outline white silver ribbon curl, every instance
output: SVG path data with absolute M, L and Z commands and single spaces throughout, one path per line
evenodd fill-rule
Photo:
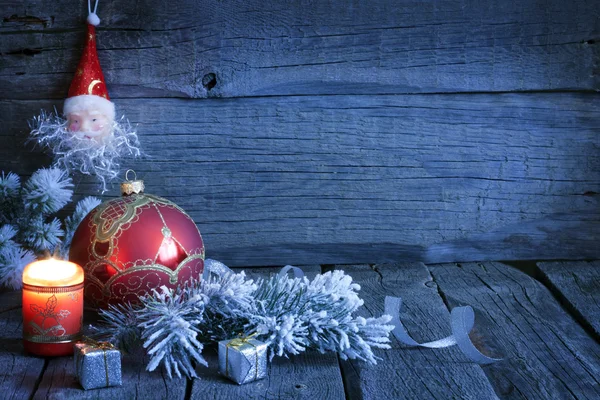
M 205 280 L 209 279 L 211 275 L 215 275 L 219 277 L 232 273 L 235 273 L 231 269 L 221 262 L 216 260 L 210 259 L 206 259 L 204 262 L 204 267 L 202 275 L 202 279 Z
M 301 268 L 290 265 L 285 265 L 278 274 L 280 277 L 285 275 L 291 270 L 293 273 L 295 278 L 301 278 L 305 276 L 304 272 Z
M 466 357 L 479 364 L 488 364 L 501 360 L 486 356 L 479 351 L 473 344 L 469 337 L 469 333 L 472 329 L 474 325 L 474 314 L 473 310 L 470 306 L 456 307 L 452 310 L 450 315 L 452 334 L 444 338 L 434 341 L 423 343 L 418 343 L 408 334 L 399 317 L 402 301 L 399 297 L 386 296 L 384 313 L 392 316 L 390 323 L 394 325 L 393 335 L 402 343 L 409 346 L 431 348 L 444 348 L 457 345 Z

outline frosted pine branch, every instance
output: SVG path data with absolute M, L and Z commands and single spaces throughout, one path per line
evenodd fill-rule
M 92 330 L 92 335 L 96 338 L 103 341 L 108 341 L 123 351 L 127 352 L 133 349 L 141 337 L 141 330 L 136 312 L 136 308 L 127 302 L 125 305 L 111 305 L 105 310 L 99 310 L 99 315 L 102 319 L 101 325 L 95 326 L 91 326 Z
M 64 223 L 65 227 L 65 233 L 61 248 L 61 256 L 64 258 L 68 258 L 68 254 L 74 233 L 77 228 L 86 215 L 101 203 L 101 202 L 98 198 L 90 196 L 80 200 L 77 204 L 73 214 L 65 219 Z
M 35 260 L 35 255 L 30 251 L 22 248 L 14 242 L 9 241 L 0 247 L 0 285 L 8 287 L 14 290 L 20 289 L 22 285 L 22 276 L 24 267 Z
M 252 317 L 251 322 L 262 339 L 269 343 L 273 355 L 284 356 L 288 354 L 297 354 L 308 347 L 315 348 L 322 352 L 329 351 L 337 351 L 344 358 L 356 358 L 372 363 L 377 363 L 371 347 L 387 348 L 389 341 L 389 334 L 394 326 L 386 325 L 391 319 L 388 315 L 377 319 L 371 318 L 354 317 L 353 313 L 364 304 L 358 296 L 359 285 L 353 282 L 351 277 L 340 270 L 317 275 L 313 280 L 274 276 L 267 280 L 260 281 L 256 296 L 260 313 Z
M 195 298 L 188 298 L 183 290 L 173 291 L 163 286 L 158 290 L 154 290 L 152 294 L 143 298 L 143 307 L 135 311 L 137 316 L 141 330 L 141 338 L 144 342 L 143 346 L 151 357 L 146 370 L 152 371 L 162 364 L 165 368 L 170 378 L 174 372 L 179 378 L 183 374 L 187 377 L 197 377 L 192 361 L 208 366 L 202 355 L 203 345 L 196 338 L 199 331 L 197 327 L 201 320 L 204 307 L 202 300 Z
M 211 275 L 205 280 L 192 282 L 187 286 L 174 291 L 163 287 L 142 299 L 139 307 L 114 307 L 100 313 L 105 323 L 96 328 L 101 338 L 112 337 L 116 345 L 121 345 L 124 337 L 136 337 L 152 357 L 147 370 L 153 370 L 163 364 L 169 375 L 196 377 L 194 362 L 207 365 L 201 355 L 204 343 L 236 337 L 240 333 L 247 334 L 254 333 L 269 345 L 271 357 L 299 354 L 309 348 L 339 353 L 342 358 L 360 359 L 370 363 L 376 363 L 377 359 L 373 352 L 374 348 L 389 348 L 389 335 L 394 326 L 388 324 L 392 317 L 385 315 L 378 318 L 364 318 L 353 314 L 364 304 L 357 294 L 361 287 L 342 271 L 337 270 L 317 276 L 311 281 L 306 278 L 291 278 L 277 275 L 255 282 L 246 279 L 245 273 L 228 273 L 217 276 Z
M 31 218 L 25 223 L 23 223 L 19 234 L 21 240 L 24 245 L 36 252 L 41 252 L 45 250 L 51 251 L 60 243 L 64 233 L 61 227 L 61 223 L 57 218 L 53 218 L 50 222 L 46 222 L 44 217 L 41 215 L 36 215 L 35 217 Z
M 65 230 L 60 220 L 52 215 L 64 207 L 71 199 L 73 194 L 71 178 L 63 171 L 58 168 L 42 168 L 34 173 L 22 187 L 19 177 L 12 172 L 0 174 L 0 251 L 2 251 L 0 269 L 0 284 L 15 289 L 21 288 L 21 274 L 26 262 L 35 259 L 35 254 L 53 253 L 57 247 L 61 249 L 60 256 L 66 259 L 73 233 L 83 216 L 100 202 L 94 198 L 87 198 L 79 202 L 73 215 L 65 220 Z
M 3 170 L 0 175 L 0 224 L 11 223 L 16 217 L 18 208 L 21 206 L 19 195 L 21 188 L 20 180 L 18 176 L 10 171 L 7 175 Z
M 65 171 L 55 168 L 42 168 L 34 173 L 26 183 L 24 189 L 23 197 L 26 207 L 32 211 L 39 211 L 44 215 L 52 214 L 63 208 L 71 199 L 73 192 L 72 190 L 73 186 L 72 181 Z
M 20 189 L 20 180 L 18 176 L 12 172 L 5 174 L 3 171 L 0 176 L 0 201 L 3 201 L 7 199 L 16 197 Z

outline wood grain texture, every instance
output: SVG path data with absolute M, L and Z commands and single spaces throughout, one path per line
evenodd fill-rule
M 4 292 L 0 292 L 0 313 L 11 310 L 16 309 L 21 309 L 22 305 L 22 291 L 20 290 L 16 291 L 12 290 L 8 290 Z
M 125 400 L 134 399 L 145 399 L 160 398 L 177 400 L 186 398 L 186 387 L 192 384 L 183 378 L 170 379 L 165 371 L 160 368 L 153 372 L 146 371 L 149 360 L 143 349 L 137 349 L 130 353 L 124 353 L 121 360 L 122 386 L 89 390 L 84 390 L 75 375 L 73 356 L 50 358 L 46 360 L 46 364 L 32 399 L 54 399 L 58 400 L 67 399 L 121 399 Z M 84 335 L 89 335 L 88 326 L 98 324 L 99 317 L 96 311 L 84 310 Z
M 49 359 L 47 368 L 45 370 L 33 399 L 121 399 L 125 400 L 134 399 L 151 399 L 155 398 L 172 399 L 184 399 L 186 391 L 186 380 L 178 378 L 170 379 L 164 371 L 147 372 L 145 368 L 149 359 L 142 353 L 135 355 L 128 355 L 122 358 L 122 386 L 83 391 L 74 373 L 73 357 L 61 357 Z
M 238 399 L 313 399 L 322 398 L 339 400 L 344 399 L 344 388 L 336 354 L 321 354 L 315 351 L 309 351 L 300 355 L 291 357 L 290 359 L 276 358 L 269 364 L 267 378 L 242 385 L 237 384 L 220 375 L 218 371 L 218 356 L 216 348 L 207 348 L 203 353 L 210 367 L 198 367 L 197 372 L 200 378 L 193 380 L 191 399 L 223 399 L 227 398 Z
M 42 358 L 24 354 L 22 342 L 22 312 L 20 306 L 16 308 L 12 307 L 5 307 L 10 310 L 0 312 L 0 367 L 0 387 L 1 393 L 0 397 L 4 399 L 13 399 L 18 400 L 30 397 L 34 392 L 37 381 L 44 368 L 45 360 Z M 0 295 L 2 299 L 2 304 L 5 304 L 4 298 L 9 299 L 5 302 L 14 301 L 13 306 L 18 306 L 20 302 L 13 296 L 9 296 L 5 293 Z
M 539 262 L 537 266 L 544 282 L 548 284 L 553 292 L 566 304 L 570 312 L 574 313 L 578 318 L 579 322 L 586 325 L 594 334 L 597 340 L 600 340 L 600 261 L 586 262 Z
M 355 360 L 341 361 L 341 366 L 349 399 L 421 399 L 425 398 L 438 399 L 460 398 L 465 399 L 492 399 L 496 396 L 480 366 L 467 362 L 457 348 L 433 350 L 408 348 L 393 338 L 392 349 L 376 351 L 376 355 L 382 358 L 375 367 Z M 364 317 L 379 317 L 384 313 L 384 296 L 400 296 L 404 302 L 401 317 L 407 330 L 417 341 L 421 342 L 439 339 L 450 334 L 450 319 L 448 310 L 440 297 L 429 273 L 422 263 L 397 263 L 371 267 L 367 265 L 341 266 L 361 287 L 360 295 L 366 304 L 358 313 Z
M 547 1 L 487 0 L 483 3 L 472 0 L 424 2 L 378 0 L 352 2 L 328 1 L 190 0 L 171 3 L 154 0 L 145 2 L 103 3 L 98 10 L 102 21 L 98 35 L 99 55 L 112 97 L 228 97 L 278 95 L 435 93 L 444 92 L 557 90 L 595 90 L 599 88 L 598 63 L 600 56 L 598 11 L 593 1 Z M 68 0 L 19 2 L 4 0 L 0 2 L 0 55 L 0 91 L 3 97 L 16 99 L 63 98 L 74 73 L 84 38 L 85 1 L 75 7 Z
M 595 94 L 517 94 L 479 95 L 353 96 L 296 97 L 190 101 L 174 99 L 122 100 L 118 104 L 137 125 L 147 160 L 123 164 L 123 170 L 131 166 L 146 183 L 147 192 L 173 199 L 193 217 L 205 238 L 207 255 L 233 266 L 378 262 L 400 259 L 433 262 L 497 259 L 600 259 L 597 242 L 600 237 L 600 178 L 600 105 Z M 29 174 L 45 159 L 21 150 L 27 134 L 25 122 L 41 108 L 51 109 L 52 101 L 0 101 L 0 115 L 12 115 L 5 125 L 5 147 L 0 148 L 0 169 Z M 77 185 L 77 194 L 97 194 L 96 188 L 84 182 Z
M 219 374 L 217 348 L 213 347 L 203 352 L 209 364 L 208 369 L 200 365 L 196 370 L 200 378 L 193 381 L 191 399 L 318 399 L 345 399 L 344 388 L 336 354 L 321 354 L 316 351 L 310 351 L 288 358 L 275 357 L 268 367 L 268 378 L 242 385 L 238 385 Z M 254 279 L 268 276 L 279 272 L 279 268 L 245 269 L 248 276 Z M 302 268 L 308 277 L 312 277 L 321 271 L 319 266 L 307 266 Z
M 600 397 L 600 345 L 583 330 L 574 319 L 561 308 L 547 288 L 527 275 L 504 264 L 487 262 L 479 263 L 445 264 L 428 267 L 436 284 L 450 307 L 469 305 L 475 309 L 476 340 L 504 360 L 485 367 L 484 371 L 500 397 L 510 399 L 532 398 L 559 399 L 575 398 L 592 399 Z

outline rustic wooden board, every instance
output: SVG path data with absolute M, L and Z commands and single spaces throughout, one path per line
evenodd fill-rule
M 238 385 L 219 374 L 218 369 L 218 357 L 216 348 L 205 349 L 204 355 L 209 364 L 208 368 L 198 367 L 197 372 L 201 379 L 194 379 L 191 394 L 191 399 L 219 399 L 223 398 L 242 399 L 294 399 L 298 398 L 313 399 L 319 398 L 336 399 L 344 399 L 344 388 L 338 362 L 335 354 L 320 354 L 314 350 L 289 358 L 275 358 L 269 365 L 269 376 L 264 379 L 242 385 Z
M 65 357 L 47 358 L 46 367 L 39 379 L 39 383 L 33 398 L 38 399 L 54 399 L 58 400 L 67 399 L 132 399 L 155 398 L 182 399 L 186 398 L 187 385 L 192 385 L 184 378 L 178 378 L 170 379 L 164 370 L 149 372 L 145 371 L 149 358 L 141 348 L 130 354 L 123 354 L 121 362 L 122 380 L 122 386 L 89 390 L 83 390 L 75 374 L 73 356 Z M 84 310 L 84 325 L 97 323 L 98 315 L 96 311 Z
M 16 309 L 21 309 L 22 305 L 22 291 L 18 290 L 18 291 L 9 290 L 4 292 L 0 292 L 0 313 L 11 310 Z
M 348 399 L 422 398 L 459 398 L 488 399 L 497 398 L 481 367 L 473 363 L 466 362 L 464 356 L 455 348 L 434 350 L 426 349 L 412 349 L 402 345 L 394 337 L 392 350 L 377 351 L 377 355 L 383 359 L 374 367 L 355 360 L 341 361 L 341 365 Z M 373 267 L 367 265 L 345 266 L 341 267 L 361 285 L 360 295 L 366 302 L 360 314 L 365 317 L 379 316 L 383 314 L 385 296 L 400 296 L 404 303 L 401 317 L 406 328 L 413 338 L 420 342 L 439 339 L 450 334 L 450 323 L 449 314 L 426 267 L 420 263 L 401 263 L 399 264 L 377 265 Z
M 416 2 L 380 0 L 353 2 L 351 6 L 342 1 L 279 1 L 241 0 L 224 2 L 219 0 L 167 2 L 156 0 L 141 4 L 136 2 L 101 3 L 98 11 L 102 21 L 98 37 L 99 54 L 112 97 L 226 97 L 303 94 L 348 94 L 547 90 L 596 90 L 599 86 L 597 64 L 600 52 L 597 37 L 599 27 L 595 2 L 551 0 L 543 2 L 509 0 Z M 84 37 L 83 21 L 87 12 L 84 1 L 75 6 L 68 0 L 19 2 L 4 0 L 0 3 L 1 63 L 0 88 L 3 98 L 63 98 L 76 67 Z
M 587 326 L 594 334 L 597 340 L 600 340 L 600 261 L 595 261 L 591 262 L 541 262 L 537 264 L 539 270 L 543 280 L 549 285 L 551 289 L 568 307 L 570 312 L 577 316 L 579 322 Z
M 297 398 L 314 399 L 318 398 L 329 399 L 345 399 L 344 388 L 341 374 L 336 354 L 321 354 L 315 351 L 309 351 L 289 359 L 276 357 L 270 364 L 268 378 L 243 385 L 238 385 L 218 374 L 218 354 L 216 348 L 211 348 L 204 352 L 209 365 L 208 369 L 200 365 L 196 370 L 201 379 L 194 380 L 191 393 L 191 398 L 198 399 L 226 398 L 239 399 L 268 399 L 279 398 L 286 399 Z M 261 269 L 245 269 L 248 276 L 252 278 L 266 277 L 270 274 L 279 272 L 279 268 L 265 268 Z M 302 268 L 309 278 L 320 272 L 320 266 L 307 266 Z
M 503 398 L 535 398 L 554 399 L 577 398 L 598 398 L 600 394 L 600 345 L 583 330 L 574 319 L 561 308 L 546 287 L 523 273 L 504 264 L 487 262 L 478 263 L 446 264 L 428 267 L 444 298 L 450 306 L 471 305 L 476 312 L 475 335 L 478 342 L 491 349 L 495 355 L 503 357 L 503 361 L 486 366 L 484 370 L 499 396 Z
M 74 375 L 73 357 L 62 357 L 50 359 L 33 398 L 38 399 L 135 399 L 153 398 L 184 399 L 186 392 L 186 380 L 178 378 L 170 380 L 165 372 L 161 371 L 150 373 L 145 370 L 147 359 L 144 354 L 125 356 L 122 360 L 122 386 L 84 391 L 81 387 L 78 380 Z
M 433 262 L 493 259 L 599 259 L 600 175 L 600 105 L 595 95 L 569 94 L 522 94 L 482 95 L 344 96 L 269 98 L 189 101 L 173 99 L 123 100 L 118 103 L 134 123 L 139 123 L 140 139 L 149 157 L 146 161 L 124 164 L 123 169 L 132 166 L 146 183 L 147 192 L 170 198 L 184 208 L 197 223 L 206 241 L 207 255 L 231 265 L 265 265 L 378 262 L 401 259 Z M 30 174 L 41 161 L 36 156 L 20 150 L 27 133 L 25 121 L 42 108 L 50 109 L 52 101 L 0 101 L 0 115 L 11 115 L 2 134 L 7 146 L 0 149 L 0 168 Z M 78 194 L 96 194 L 96 188 L 82 182 L 77 188 Z
M 45 359 L 23 354 L 22 335 L 22 315 L 21 306 L 7 311 L 0 312 L 0 330 L 1 334 L 0 347 L 0 383 L 1 397 L 4 399 L 16 399 L 31 398 L 45 365 Z M 5 293 L 0 296 L 3 298 L 8 295 Z M 17 306 L 17 300 L 11 297 L 15 302 Z

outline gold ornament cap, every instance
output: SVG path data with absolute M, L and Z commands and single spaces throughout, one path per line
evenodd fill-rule
M 143 180 L 137 180 L 136 172 L 130 169 L 126 171 L 125 177 L 126 181 L 121 183 L 121 194 L 124 196 L 128 196 L 134 194 L 140 194 L 144 192 L 144 184 Z M 133 172 L 133 180 L 128 179 L 128 175 Z

